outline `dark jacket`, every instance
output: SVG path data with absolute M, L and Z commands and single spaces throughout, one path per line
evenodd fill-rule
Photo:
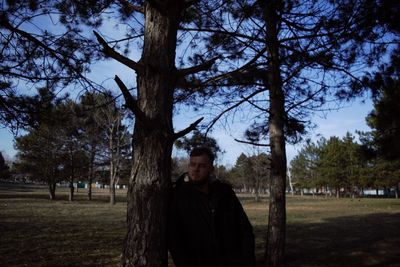
M 181 180 L 173 190 L 169 215 L 168 233 L 169 245 L 169 250 L 177 267 L 255 267 L 254 240 L 253 229 L 238 199 L 232 189 L 231 186 L 218 180 L 212 181 L 209 185 L 209 194 L 201 193 L 191 182 Z

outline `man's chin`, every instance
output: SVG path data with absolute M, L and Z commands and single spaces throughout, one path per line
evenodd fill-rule
M 191 180 L 192 183 L 197 186 L 201 186 L 207 184 L 208 180 L 209 179 L 203 179 L 199 180 Z

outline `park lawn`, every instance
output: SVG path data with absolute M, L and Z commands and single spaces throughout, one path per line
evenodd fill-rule
M 66 189 L 57 189 L 58 200 L 49 202 L 46 188 L 38 187 L 0 186 L 0 266 L 117 266 L 125 233 L 126 205 L 126 191 L 118 191 L 118 203 L 114 206 L 108 205 L 107 190 L 95 190 L 93 201 L 86 201 L 86 192 L 81 188 L 76 195 L 76 201 L 72 203 L 67 202 L 68 195 Z M 400 266 L 400 199 L 347 199 L 299 197 L 287 196 L 287 266 Z M 251 198 L 244 198 L 242 203 L 253 225 L 256 237 L 257 261 L 261 267 L 265 244 L 265 232 L 267 221 L 267 202 L 265 198 L 256 204 Z

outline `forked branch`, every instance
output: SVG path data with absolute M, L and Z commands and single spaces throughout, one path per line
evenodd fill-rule
M 203 71 L 207 70 L 207 69 L 211 68 L 211 67 L 219 57 L 216 57 L 214 58 L 196 66 L 191 67 L 183 69 L 178 70 L 178 75 L 182 77 L 183 76 L 184 76 L 197 73 Z
M 114 79 L 119 87 L 124 97 L 126 104 L 126 105 L 134 114 L 137 118 L 138 120 L 145 121 L 145 115 L 139 108 L 136 100 L 131 94 L 126 86 L 122 81 L 116 74 Z
M 203 117 L 202 117 L 193 123 L 188 127 L 183 130 L 178 132 L 174 134 L 174 140 L 176 140 L 184 136 L 193 130 L 195 130 L 195 129 L 200 122 L 205 118 Z
M 128 67 L 138 72 L 142 69 L 142 66 L 138 63 L 122 55 L 109 46 L 105 40 L 95 31 L 93 31 L 98 41 L 103 48 L 103 51 L 105 55 L 114 59 Z

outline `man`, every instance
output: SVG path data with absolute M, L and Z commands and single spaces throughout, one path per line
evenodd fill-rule
M 169 249 L 176 267 L 255 267 L 255 262 L 253 229 L 238 199 L 230 186 L 220 181 L 213 176 L 213 168 L 214 154 L 207 148 L 202 147 L 191 150 L 188 171 L 188 175 L 180 176 L 172 193 L 168 229 Z

